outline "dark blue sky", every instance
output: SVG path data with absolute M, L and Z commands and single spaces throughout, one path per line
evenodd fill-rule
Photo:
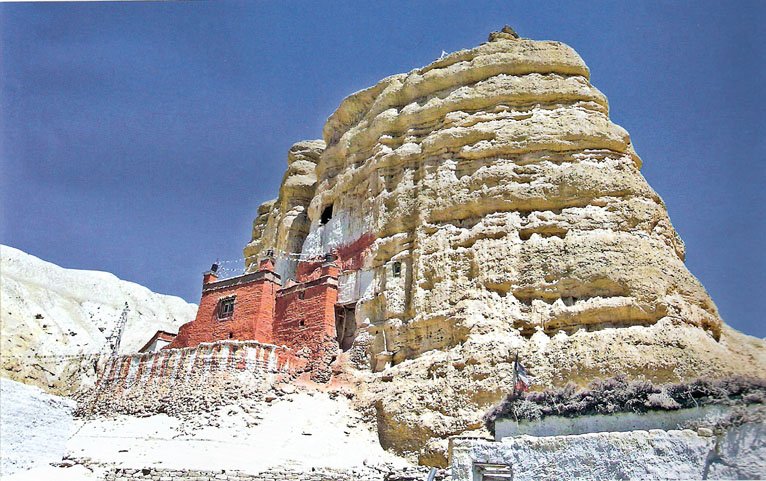
M 729 324 L 752 335 L 766 336 L 766 255 L 765 191 L 766 179 L 766 49 L 763 42 L 766 2 L 539 2 L 248 2 L 91 3 L 0 4 L 0 93 L 2 208 L 0 241 L 65 267 L 104 270 L 159 291 L 198 301 L 202 272 L 216 258 L 240 258 L 258 204 L 276 195 L 289 146 L 296 141 L 321 137 L 321 126 L 343 97 L 386 76 L 425 65 L 445 51 L 474 47 L 507 22 L 526 38 L 562 40 L 575 48 L 590 66 L 593 83 L 609 97 L 612 118 L 629 131 L 644 162 L 643 174 L 667 203 L 673 223 L 687 244 L 689 269 L 703 282 Z

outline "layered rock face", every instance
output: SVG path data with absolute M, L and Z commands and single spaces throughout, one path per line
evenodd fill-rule
M 276 259 L 276 271 L 284 277 L 287 270 L 293 271 L 298 258 L 286 256 L 287 253 L 297 253 L 301 251 L 303 242 L 309 231 L 310 225 L 307 213 L 308 207 L 314 196 L 316 185 L 316 165 L 326 145 L 320 140 L 297 142 L 290 148 L 287 159 L 288 167 L 280 187 L 278 198 L 264 203 L 258 208 L 258 215 L 253 224 L 252 240 L 244 250 L 247 272 L 257 268 L 259 258 L 270 250 L 274 251 Z
M 305 259 L 334 252 L 344 270 L 340 280 L 343 303 L 353 306 L 358 330 L 349 358 L 368 381 L 360 398 L 376 408 L 382 444 L 430 463 L 445 463 L 446 436 L 481 427 L 480 415 L 510 389 L 513 359 L 517 351 L 540 385 L 582 382 L 620 372 L 660 381 L 708 375 L 765 372 L 764 342 L 744 337 L 723 325 L 715 306 L 701 284 L 684 266 L 684 246 L 668 218 L 665 206 L 640 173 L 641 163 L 625 130 L 609 120 L 607 98 L 590 84 L 587 66 L 572 48 L 557 42 L 527 40 L 499 32 L 477 48 L 456 52 L 423 68 L 390 77 L 345 99 L 323 128 L 326 145 L 316 165 L 316 187 L 308 207 L 308 231 L 277 222 L 286 215 L 283 205 L 307 206 L 305 195 L 293 203 L 283 185 L 278 203 L 263 208 L 245 255 L 271 247 L 284 251 L 299 245 Z M 347 251 L 351 252 L 361 262 L 346 262 Z
M 0 329 L 1 375 L 15 380 L 40 386 L 55 392 L 67 393 L 77 389 L 81 381 L 87 381 L 87 373 L 94 374 L 91 361 L 82 356 L 102 352 L 106 349 L 106 339 L 115 328 L 127 301 L 129 310 L 120 348 L 121 353 L 135 353 L 159 329 L 176 332 L 180 325 L 194 318 L 196 305 L 188 303 L 179 297 L 157 294 L 138 284 L 120 280 L 111 273 L 65 269 L 8 246 L 0 246 L 2 269 L 0 273 L 1 296 Z

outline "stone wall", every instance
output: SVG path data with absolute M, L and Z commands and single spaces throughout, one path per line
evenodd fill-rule
M 147 414 L 156 413 L 181 414 L 199 409 L 205 409 L 244 397 L 260 397 L 277 382 L 291 379 L 306 366 L 306 360 L 296 357 L 289 348 L 249 341 L 220 341 L 215 343 L 204 343 L 192 348 L 168 349 L 153 353 L 147 353 L 109 358 L 103 367 L 98 381 L 94 387 L 85 389 L 76 394 L 79 414 Z
M 105 481 L 128 481 L 135 480 L 158 481 L 325 481 L 416 481 L 425 480 L 428 475 L 429 468 L 424 467 L 407 469 L 400 469 L 384 472 L 362 467 L 357 469 L 351 470 L 318 469 L 310 471 L 300 471 L 287 468 L 267 471 L 255 474 L 248 474 L 240 471 L 226 470 L 207 471 L 193 470 L 176 470 L 151 468 L 137 469 L 125 469 L 119 468 L 109 471 L 104 478 Z M 435 480 L 440 481 L 449 479 L 445 471 L 441 470 L 437 472 Z
M 659 430 L 606 433 L 595 433 L 567 436 L 536 437 L 523 435 L 498 442 L 482 439 L 454 438 L 450 445 L 452 479 L 456 481 L 484 481 L 492 479 L 491 473 L 505 473 L 504 479 L 517 481 L 551 479 L 563 481 L 581 479 L 585 472 L 591 481 L 622 479 L 662 480 L 701 479 L 762 479 L 766 469 L 766 423 L 754 422 L 728 428 L 716 435 L 711 429 L 663 431 Z
M 182 381 L 194 373 L 207 373 L 224 370 L 236 370 L 261 371 L 271 374 L 283 374 L 292 372 L 301 366 L 301 361 L 286 347 L 252 341 L 220 341 L 213 343 L 202 343 L 194 347 L 179 349 L 166 349 L 158 352 L 127 355 L 108 359 L 105 364 L 98 381 L 101 387 L 107 385 L 113 388 L 131 389 L 138 383 L 144 383 L 156 377 L 171 383 Z
M 240 471 L 220 470 L 213 471 L 150 469 L 116 469 L 105 476 L 105 481 L 126 481 L 135 480 L 158 481 L 290 481 L 294 480 L 309 481 L 382 481 L 383 477 L 378 473 L 372 473 L 364 471 L 343 472 L 327 470 L 319 470 L 312 472 L 293 471 L 288 469 L 271 471 L 255 474 L 247 474 Z

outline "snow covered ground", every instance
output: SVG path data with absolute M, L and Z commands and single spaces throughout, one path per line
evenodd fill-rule
M 162 414 L 145 417 L 122 416 L 85 420 L 72 418 L 74 402 L 7 379 L 1 379 L 0 404 L 2 415 L 0 429 L 0 450 L 3 481 L 99 479 L 100 474 L 76 465 L 72 467 L 50 466 L 70 458 L 89 461 L 98 469 L 108 467 L 142 468 L 147 467 L 208 470 L 233 469 L 254 473 L 277 467 L 307 470 L 315 468 L 350 469 L 365 465 L 409 466 L 406 461 L 383 450 L 374 431 L 343 396 L 332 396 L 320 391 L 299 391 L 277 397 L 255 409 L 233 405 L 221 407 L 210 413 L 203 412 L 184 420 Z
M 60 357 L 47 357 L 98 353 L 104 349 L 107 336 L 113 332 L 127 302 L 127 322 L 120 347 L 122 353 L 136 352 L 159 329 L 175 332 L 180 325 L 195 318 L 197 306 L 177 297 L 154 293 L 145 287 L 119 279 L 111 273 L 63 268 L 8 246 L 0 245 L 0 325 L 0 348 L 3 354 L 1 370 L 4 376 L 30 384 L 35 384 L 57 392 L 68 393 L 82 381 L 76 369 Z
M 73 458 L 89 457 L 94 462 L 129 468 L 156 467 L 199 470 L 228 469 L 257 472 L 276 467 L 307 469 L 316 467 L 341 469 L 388 463 L 397 466 L 407 466 L 405 461 L 383 450 L 374 431 L 364 424 L 358 412 L 352 409 L 348 400 L 340 396 L 333 398 L 323 392 L 298 392 L 275 400 L 254 413 L 247 413 L 237 406 L 226 406 L 212 413 L 203 414 L 197 419 L 183 421 L 166 415 L 143 417 L 122 416 L 77 422 L 80 429 L 67 445 L 67 454 Z
M 74 401 L 45 393 L 39 388 L 0 378 L 0 475 L 4 476 L 38 466 L 45 466 L 49 463 L 61 461 L 68 438 L 73 434 L 76 427 L 72 415 L 75 405 Z

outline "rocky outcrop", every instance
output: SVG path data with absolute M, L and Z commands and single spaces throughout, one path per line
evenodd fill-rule
M 258 208 L 258 215 L 253 223 L 252 240 L 244 250 L 247 271 L 257 268 L 258 260 L 269 250 L 273 251 L 276 258 L 276 271 L 283 276 L 287 269 L 294 269 L 297 258 L 284 255 L 299 252 L 310 227 L 307 210 L 315 192 L 316 182 L 316 165 L 325 146 L 324 142 L 320 140 L 297 142 L 289 149 L 287 161 L 288 166 L 281 185 L 278 198 L 264 203 Z
M 348 356 L 365 382 L 360 398 L 375 407 L 382 444 L 431 464 L 446 464 L 446 436 L 481 427 L 480 415 L 510 388 L 513 358 L 517 352 L 541 386 L 587 381 L 620 373 L 662 381 L 765 372 L 766 352 L 763 341 L 744 336 L 725 326 L 705 289 L 684 265 L 684 245 L 671 224 L 664 203 L 639 172 L 642 164 L 625 130 L 611 121 L 606 97 L 590 84 L 588 68 L 578 54 L 563 43 L 520 39 L 511 33 L 495 32 L 483 45 L 451 54 L 420 69 L 390 77 L 345 99 L 326 123 L 323 134 L 326 145 L 316 165 L 316 187 L 307 209 L 309 226 L 299 251 L 306 259 L 334 252 L 344 269 L 339 282 L 356 308 L 357 337 Z M 299 246 L 285 243 L 291 227 L 268 222 L 282 215 L 276 204 L 259 213 L 268 227 L 256 231 L 245 254 Z M 283 187 L 278 204 L 291 204 Z M 353 251 L 354 262 L 344 262 L 347 251 Z
M 138 284 L 120 280 L 111 273 L 65 269 L 8 246 L 0 246 L 1 263 L 0 280 L 2 300 L 0 343 L 2 354 L 2 375 L 26 383 L 38 385 L 55 392 L 73 392 L 88 374 L 95 374 L 92 359 L 81 356 L 105 351 L 107 338 L 114 330 L 126 304 L 128 308 L 127 321 L 120 346 L 120 353 L 134 353 L 159 329 L 175 332 L 181 324 L 194 318 L 197 306 L 177 297 L 157 294 Z

